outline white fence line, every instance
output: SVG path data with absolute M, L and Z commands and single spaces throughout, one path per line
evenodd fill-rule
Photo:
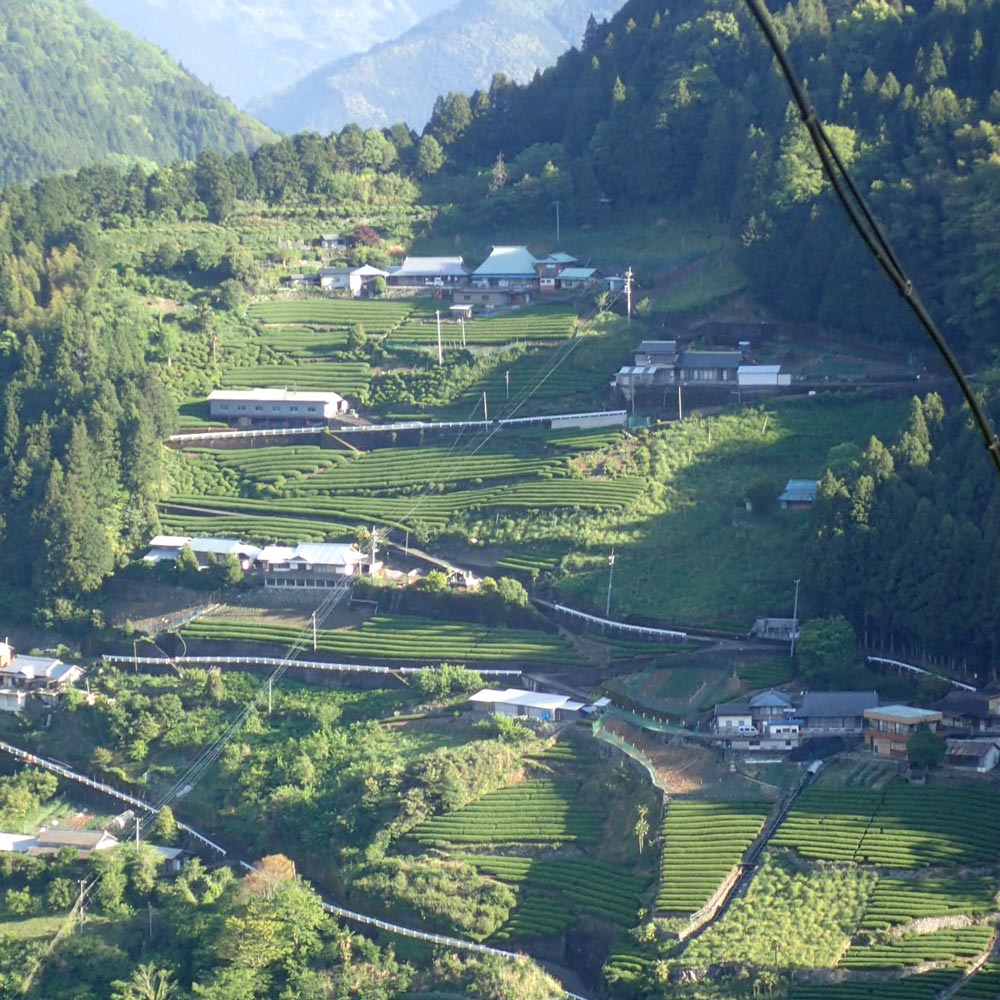
M 141 799 L 123 792 L 112 786 L 73 771 L 65 766 L 2 741 L 0 741 L 0 749 L 25 763 L 40 767 L 66 779 L 74 781 L 153 815 L 159 812 L 158 808 Z M 227 854 L 225 849 L 189 826 L 179 821 L 176 826 L 196 840 L 223 856 Z
M 491 421 L 407 421 L 390 424 L 378 424 L 332 428 L 321 425 L 270 429 L 240 430 L 225 429 L 213 432 L 201 432 L 190 434 L 173 434 L 167 440 L 171 443 L 183 443 L 221 439 L 260 438 L 316 434 L 328 429 L 337 436 L 406 430 L 487 429 L 498 427 L 538 426 L 547 424 L 554 429 L 559 426 L 569 427 L 581 421 L 594 422 L 592 426 L 624 426 L 627 421 L 627 410 L 615 410 L 502 419 Z
M 564 605 L 556 604 L 537 599 L 534 602 L 591 624 L 599 625 L 603 628 L 610 628 L 638 635 L 644 635 L 652 637 L 685 640 L 689 634 L 685 632 L 635 625 L 595 616 Z
M 978 690 L 973 686 L 917 666 L 893 659 L 874 656 L 866 656 L 867 662 L 891 666 L 903 671 L 919 675 L 931 676 L 947 682 L 955 688 L 974 693 Z
M 126 654 L 103 654 L 102 659 L 105 663 L 116 664 L 154 665 L 237 664 L 275 667 L 282 666 L 329 672 L 349 672 L 387 674 L 419 674 L 425 667 L 393 667 L 382 665 L 366 665 L 334 663 L 323 661 L 291 660 L 284 658 L 249 656 L 183 656 L 171 657 L 133 656 Z M 469 668 L 480 674 L 503 676 L 520 676 L 524 671 L 513 669 Z
M 524 954 L 509 951 L 445 935 L 440 935 L 396 924 L 330 903 L 321 897 L 324 911 L 335 916 L 375 927 L 385 931 L 455 949 L 493 955 L 513 959 L 528 957 Z M 1 750 L 28 764 L 41 767 L 65 778 L 99 791 L 151 814 L 159 811 L 156 807 L 109 785 L 91 779 L 62 765 L 7 743 L 0 740 Z M 226 849 L 179 821 L 178 828 L 225 857 L 227 853 Z M 573 1000 L 589 1000 L 566 990 L 565 995 Z M 237 863 L 246 870 L 253 871 L 254 867 L 242 859 Z

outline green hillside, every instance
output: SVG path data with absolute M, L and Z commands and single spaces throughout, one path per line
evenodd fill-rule
M 230 152 L 251 150 L 271 136 L 269 130 L 225 101 L 155 47 L 132 36 L 76 0 L 35 0 L 0 5 L 0 40 L 3 56 L 0 66 L 0 184 L 29 179 L 59 170 L 71 169 L 111 155 L 166 163 L 179 158 L 191 159 L 206 147 Z

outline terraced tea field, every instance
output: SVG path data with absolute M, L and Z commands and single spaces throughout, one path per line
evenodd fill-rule
M 996 908 L 997 881 L 994 877 L 981 876 L 964 878 L 939 878 L 915 880 L 885 877 L 880 879 L 861 925 L 864 930 L 879 930 L 906 923 L 923 917 L 944 916 L 959 914 L 983 914 Z
M 640 895 L 645 887 L 643 881 L 622 868 L 598 863 L 589 859 L 533 858 L 515 856 L 465 855 L 460 858 L 480 871 L 504 882 L 531 890 L 542 889 L 559 894 L 580 909 L 628 928 L 636 923 Z
M 318 361 L 306 361 L 301 363 L 263 364 L 230 369 L 224 373 L 221 380 L 223 388 L 240 389 L 257 387 L 268 388 L 285 388 L 295 391 L 332 391 L 346 397 L 358 397 L 367 391 L 372 376 L 367 364 L 362 362 Z
M 581 800 L 579 782 L 538 778 L 527 780 L 483 796 L 468 806 L 434 817 L 411 831 L 411 836 L 424 846 L 461 847 L 505 845 L 541 845 L 562 843 L 593 844 L 599 839 L 605 814 L 600 806 Z
M 558 635 L 532 630 L 433 620 L 410 616 L 376 616 L 366 620 L 359 628 L 348 630 L 318 630 L 317 651 L 350 660 L 376 664 L 395 662 L 420 666 L 444 662 L 468 664 L 487 663 L 572 666 L 580 663 L 579 656 Z M 300 629 L 259 622 L 240 621 L 223 618 L 203 617 L 186 625 L 181 632 L 187 640 L 272 643 L 280 650 L 286 649 L 300 636 Z
M 586 443 L 573 445 L 574 437 L 561 435 L 556 446 L 547 447 L 544 437 L 535 439 L 534 449 L 522 453 L 500 447 L 460 453 L 442 446 L 384 448 L 365 453 L 340 452 L 312 446 L 216 451 L 188 451 L 177 491 L 168 502 L 243 517 L 265 516 L 310 521 L 318 531 L 326 519 L 339 523 L 380 524 L 407 530 L 441 531 L 451 522 L 474 512 L 521 508 L 530 510 L 577 509 L 596 511 L 623 511 L 633 506 L 648 489 L 645 477 L 583 478 L 571 474 L 566 453 L 586 447 Z
M 791 985 L 788 996 L 789 1000 L 875 1000 L 934 1000 L 943 989 L 956 980 L 957 972 L 942 970 L 913 975 L 902 979 L 885 979 L 874 981 L 867 979 L 824 984 L 807 984 Z
M 770 809 L 770 804 L 764 801 L 718 802 L 674 798 L 669 803 L 663 828 L 663 847 L 660 888 L 656 901 L 656 910 L 662 912 L 687 913 L 695 911 L 704 905 L 738 862 L 747 848 L 759 833 Z
M 249 306 L 248 314 L 251 318 L 263 324 L 303 324 L 342 327 L 347 328 L 355 324 L 362 324 L 368 333 L 383 334 L 395 328 L 413 311 L 414 301 L 405 299 L 397 299 L 373 302 L 348 299 L 317 299 L 280 300 Z
M 573 336 L 576 322 L 576 311 L 555 307 L 540 307 L 536 310 L 526 310 L 488 318 L 476 318 L 465 323 L 465 341 L 467 345 L 486 346 L 564 340 Z M 433 320 L 406 322 L 388 338 L 391 345 L 437 344 L 437 323 Z M 459 322 L 442 322 L 442 341 L 451 346 L 462 346 L 462 331 Z
M 953 929 L 945 929 L 926 934 L 913 934 L 872 944 L 852 946 L 841 961 L 841 967 L 852 969 L 898 969 L 927 962 L 941 962 L 953 965 L 963 960 L 972 959 L 986 950 L 993 939 L 994 931 L 993 926 L 973 926 Z
M 805 791 L 772 843 L 794 848 L 803 856 L 827 860 L 864 862 L 891 868 L 915 868 L 930 865 L 995 863 L 1000 856 L 1000 797 L 982 795 L 974 788 L 920 788 L 896 782 L 883 791 L 827 789 L 821 785 Z M 955 817 L 975 815 L 977 822 L 957 823 Z
M 356 528 L 345 525 L 339 525 L 331 521 L 315 521 L 304 518 L 287 518 L 266 516 L 214 514 L 204 515 L 186 514 L 170 508 L 160 511 L 160 523 L 165 532 L 182 535 L 236 538 L 257 544 L 281 542 L 286 539 L 308 542 L 336 542 L 353 540 Z

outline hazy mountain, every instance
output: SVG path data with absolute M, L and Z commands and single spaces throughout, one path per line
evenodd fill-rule
M 262 98 L 301 79 L 306 73 L 332 60 L 363 51 L 406 30 L 424 18 L 450 5 L 455 0 L 377 0 L 363 5 L 334 0 L 322 5 L 304 0 L 90 0 L 92 6 L 124 27 L 160 46 L 221 93 L 244 106 L 253 98 Z
M 366 53 L 338 60 L 310 73 L 298 83 L 272 99 L 250 106 L 263 121 L 286 133 L 310 128 L 326 133 L 352 121 L 367 127 L 387 125 L 402 120 L 419 129 L 429 119 L 435 98 L 450 91 L 468 92 L 488 85 L 494 72 L 503 72 L 518 81 L 528 80 L 535 70 L 550 65 L 568 47 L 579 44 L 590 13 L 601 19 L 617 9 L 617 4 L 603 0 L 517 0 L 463 0 L 457 6 L 433 15 L 392 41 L 379 45 Z
M 153 46 L 134 37 L 77 0 L 33 0 L 0 4 L 0 185 L 78 166 L 115 154 L 164 162 L 193 157 L 205 147 L 229 152 L 254 148 L 271 136 L 270 131 L 223 99 Z

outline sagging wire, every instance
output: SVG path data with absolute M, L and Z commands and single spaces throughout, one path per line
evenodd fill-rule
M 803 123 L 818 154 L 822 168 L 837 198 L 872 255 L 895 286 L 937 349 L 961 391 L 996 469 L 1000 475 L 1000 440 L 946 340 L 919 297 L 890 244 L 834 146 L 797 78 L 772 24 L 769 14 L 759 0 L 746 0 L 746 4 L 765 37 L 791 92 Z

